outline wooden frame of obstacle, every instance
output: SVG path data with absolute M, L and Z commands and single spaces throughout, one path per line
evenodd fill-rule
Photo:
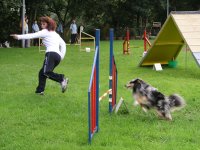
M 90 40 L 91 42 L 91 39 L 93 43 L 92 48 L 91 45 L 88 45 L 88 49 L 89 47 L 91 51 L 92 49 L 94 52 L 95 48 L 95 37 L 83 31 L 83 26 L 81 26 L 80 29 L 80 39 L 79 44 L 80 48 L 79 46 L 80 51 L 86 51 L 87 46 L 85 46 L 83 47 L 82 41 L 85 40 L 86 41 Z M 84 35 L 86 36 L 83 36 Z
M 82 51 L 86 51 L 87 46 L 88 46 L 89 49 L 93 51 L 95 51 L 95 37 L 83 31 L 83 26 L 80 26 L 79 38 L 79 42 L 74 44 L 68 44 L 68 43 L 65 45 L 74 45 L 79 46 L 79 50 Z M 92 41 L 92 46 L 91 44 L 86 46 L 83 47 L 83 42 L 81 41 L 85 41 L 83 40 L 88 41 L 88 40 Z
M 39 47 L 39 52 L 45 51 L 45 49 L 41 49 L 42 41 L 41 43 L 42 39 L 41 38 L 37 39 L 39 40 L 38 44 L 39 43 L 38 49 Z

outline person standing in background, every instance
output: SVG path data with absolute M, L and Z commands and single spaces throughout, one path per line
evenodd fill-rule
M 25 18 L 24 25 L 25 31 L 24 29 L 26 35 L 27 34 L 29 33 L 28 20 L 27 15 Z M 28 39 L 26 40 L 25 41 L 25 46 L 26 48 L 30 47 L 30 40 Z
M 32 29 L 33 33 L 38 32 L 39 31 L 39 27 L 37 23 L 37 20 L 34 20 L 34 22 L 32 26 Z M 36 46 L 40 45 L 39 44 L 39 39 L 34 39 L 33 41 L 33 45 Z
M 60 21 L 56 30 L 61 37 L 63 37 L 63 26 L 61 22 Z
M 75 22 L 75 20 L 73 20 L 71 26 L 70 24 L 71 36 L 71 44 L 74 44 L 76 42 L 77 30 L 77 26 Z
M 20 28 L 22 28 L 22 24 L 24 24 L 23 26 L 24 30 L 24 34 L 28 34 L 29 30 L 28 25 L 28 19 L 26 15 L 23 21 L 23 23 L 22 22 L 21 20 L 20 24 Z M 24 44 L 25 48 L 30 47 L 29 40 L 24 40 L 25 44 L 25 46 Z

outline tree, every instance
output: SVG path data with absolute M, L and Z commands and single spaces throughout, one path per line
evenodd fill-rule
M 171 0 L 169 1 L 170 3 L 170 10 L 173 11 L 195 11 L 200 9 L 200 1 L 198 0 L 188 0 L 190 1 L 186 0 L 180 0 L 182 1 L 175 0 Z
M 5 0 L 1 0 L 0 3 L 0 13 L 1 15 L 0 20 L 0 24 L 2 25 L 0 29 L 1 36 L 0 37 L 0 43 L 5 43 L 3 42 L 11 40 L 10 36 L 8 36 L 12 33 L 16 33 L 19 32 L 20 29 L 19 25 L 20 21 L 20 11 L 21 3 L 17 0 L 11 0 L 9 1 Z
M 58 19 L 57 21 L 62 23 L 64 31 L 64 35 L 67 35 L 69 31 L 69 27 L 72 20 L 73 19 L 81 18 L 82 9 L 81 5 L 82 7 L 83 0 L 46 0 L 45 2 L 48 7 L 48 10 L 56 15 Z M 63 38 L 66 39 L 66 37 Z
M 38 20 L 39 18 L 40 17 L 45 15 L 49 15 L 51 13 L 48 10 L 45 2 L 40 0 L 28 0 L 24 1 L 26 2 L 26 15 L 28 16 L 29 22 L 29 27 L 31 26 L 34 21 L 34 20 Z
M 135 34 L 141 34 L 144 27 L 150 27 L 155 20 L 163 24 L 166 19 L 167 15 L 166 5 L 166 0 L 113 0 L 106 0 L 102 1 L 98 0 L 39 0 L 26 0 L 26 13 L 29 19 L 29 27 L 30 27 L 34 19 L 37 19 L 41 16 L 48 15 L 54 18 L 57 22 L 61 22 L 63 26 L 64 30 L 64 37 L 65 41 L 69 31 L 69 27 L 72 19 L 76 19 L 78 25 L 83 25 L 87 32 L 94 33 L 94 29 L 97 28 L 103 29 L 101 35 L 105 37 L 108 36 L 108 28 L 114 28 L 117 36 L 121 36 L 124 32 L 124 28 L 128 27 L 136 29 Z M 0 28 L 1 34 L 0 40 L 4 41 L 8 39 L 10 33 L 20 33 L 19 23 L 21 18 L 20 9 L 22 5 L 19 0 L 0 0 L 0 14 L 1 12 L 0 23 L 5 27 Z M 200 9 L 200 0 L 184 0 L 180 1 L 176 0 L 169 0 L 170 7 L 170 11 L 175 11 L 191 10 L 195 11 Z

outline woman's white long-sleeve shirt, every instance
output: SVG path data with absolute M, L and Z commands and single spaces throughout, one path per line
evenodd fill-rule
M 18 40 L 24 39 L 28 39 L 41 38 L 43 41 L 44 46 L 45 44 L 46 49 L 46 53 L 49 52 L 54 52 L 58 53 L 61 57 L 61 59 L 63 59 L 65 55 L 66 51 L 66 44 L 62 38 L 61 38 L 59 34 L 58 34 L 54 31 L 49 31 L 46 29 L 44 29 L 40 31 L 35 33 L 25 34 L 21 35 L 17 35 Z

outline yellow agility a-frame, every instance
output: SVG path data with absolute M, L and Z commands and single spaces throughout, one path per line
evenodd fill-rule
M 187 44 L 188 47 L 192 53 L 199 66 L 200 64 L 200 11 L 183 11 L 179 12 L 173 12 L 170 14 L 162 28 L 158 34 L 152 46 L 148 51 L 139 64 L 139 66 L 145 66 L 152 65 L 156 63 L 164 64 L 168 64 L 169 61 L 174 60 L 176 59 L 184 44 Z

